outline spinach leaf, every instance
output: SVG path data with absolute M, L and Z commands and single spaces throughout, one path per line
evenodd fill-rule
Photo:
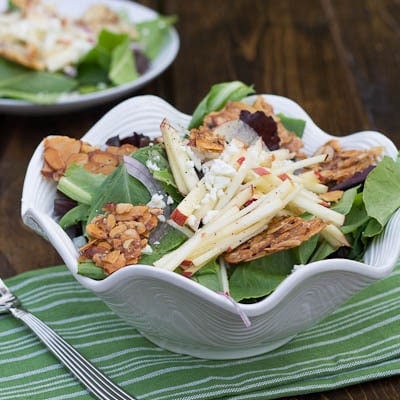
M 73 90 L 77 87 L 77 81 L 73 79 L 58 73 L 51 73 L 31 70 L 4 59 L 0 59 L 0 96 L 14 98 L 28 101 L 40 104 L 45 104 L 54 103 L 60 95 L 67 93 Z
M 160 144 L 153 145 L 142 147 L 136 150 L 131 156 L 145 165 L 150 162 L 156 166 L 159 170 L 168 169 L 169 165 L 166 153 L 162 145 Z
M 400 207 L 400 161 L 395 161 L 386 155 L 383 159 L 368 175 L 365 182 L 363 194 L 363 199 L 367 213 L 370 217 L 375 219 L 374 225 L 374 229 L 369 228 L 368 234 L 371 235 L 371 232 L 380 233 L 392 214 Z M 377 224 L 381 225 L 381 230 L 377 229 Z
M 134 59 L 134 54 L 130 47 L 130 41 L 127 35 L 126 38 L 117 46 L 112 50 L 111 57 L 111 63 L 109 72 L 108 76 L 111 81 L 114 85 L 119 85 L 127 83 L 136 79 L 139 77 L 136 67 Z
M 305 120 L 289 117 L 281 113 L 276 114 L 280 119 L 285 128 L 290 131 L 295 133 L 300 139 L 303 135 L 306 124 Z
M 345 222 L 341 229 L 344 234 L 354 233 L 358 231 L 368 223 L 369 219 L 365 206 L 362 200 L 362 193 L 359 193 L 355 198 L 355 200 L 349 212 L 346 216 Z
M 146 187 L 141 182 L 129 175 L 124 164 L 122 163 L 105 179 L 97 193 L 93 198 L 88 219 L 89 222 L 97 215 L 102 212 L 102 208 L 107 202 L 140 204 L 147 204 L 150 200 L 151 197 Z
M 282 251 L 259 259 L 248 262 L 242 263 L 234 268 L 229 280 L 230 292 L 231 296 L 237 301 L 245 299 L 257 299 L 268 295 L 283 281 L 292 270 L 296 262 L 296 258 L 292 251 Z
M 317 247 L 320 236 L 318 234 L 313 236 L 308 240 L 303 242 L 298 246 L 292 249 L 291 250 L 293 254 L 296 259 L 296 264 L 300 264 L 300 265 L 308 263 L 315 250 Z
M 266 296 L 276 289 L 276 288 L 291 272 L 294 265 L 300 265 L 309 263 L 319 245 L 319 235 L 315 235 L 307 241 L 303 242 L 300 246 L 268 255 L 258 259 L 248 262 L 241 263 L 233 267 L 233 271 L 229 279 L 230 291 L 231 295 L 235 300 L 240 301 L 244 299 L 255 299 Z
M 184 234 L 168 225 L 167 231 L 161 239 L 160 239 L 159 243 L 152 244 L 152 253 L 148 254 L 142 254 L 140 261 L 140 263 L 148 265 L 152 265 L 153 262 L 181 245 L 187 238 Z
M 77 78 L 82 86 L 93 89 L 100 84 L 108 86 L 113 85 L 117 85 L 129 82 L 137 78 L 138 74 L 136 70 L 133 53 L 130 48 L 130 41 L 128 35 L 115 33 L 103 29 L 99 34 L 96 46 L 87 53 L 80 61 L 77 66 Z
M 106 87 L 109 81 L 108 76 L 108 70 L 102 67 L 98 64 L 85 62 L 80 64 L 78 68 L 78 74 L 77 79 L 79 79 L 79 85 L 78 89 L 80 93 L 87 93 L 100 90 L 101 86 Z
M 164 45 L 167 38 L 167 33 L 170 28 L 177 20 L 176 16 L 159 16 L 152 20 L 145 21 L 139 22 L 135 25 L 138 31 L 140 36 L 139 41 L 143 49 L 145 55 L 151 60 L 152 60 L 157 56 Z
M 221 286 L 218 272 L 220 267 L 216 259 L 214 259 L 207 264 L 203 267 L 195 274 L 191 278 L 191 279 L 208 288 L 216 292 L 223 291 Z
M 314 253 L 308 262 L 312 262 L 322 260 L 326 258 L 330 255 L 336 251 L 337 250 L 328 243 L 329 242 L 323 241 L 319 243 Z
M 78 204 L 77 206 L 73 208 L 63 215 L 59 222 L 59 225 L 64 229 L 66 229 L 70 227 L 75 225 L 80 222 L 86 222 L 89 212 L 89 206 L 85 204 Z
M 346 215 L 350 212 L 356 198 L 358 191 L 360 188 L 360 186 L 357 186 L 344 191 L 342 198 L 335 204 L 331 207 L 334 210 L 344 215 Z
M 87 261 L 78 264 L 78 274 L 97 280 L 99 280 L 103 279 L 107 276 L 103 269 L 92 262 L 91 261 Z

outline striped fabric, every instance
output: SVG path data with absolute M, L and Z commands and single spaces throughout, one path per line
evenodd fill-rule
M 59 266 L 26 273 L 9 279 L 7 283 L 28 309 L 45 321 L 110 377 L 138 399 L 164 400 L 225 399 L 271 399 L 284 396 L 326 390 L 400 373 L 400 265 L 389 278 L 373 285 L 359 294 L 335 313 L 310 330 L 300 334 L 290 343 L 270 353 L 241 360 L 219 361 L 203 360 L 171 353 L 153 345 L 115 315 L 100 301 L 76 282 L 70 275 L 65 266 Z M 39 400 L 92 399 L 86 390 L 69 374 L 24 325 L 9 315 L 0 315 L 0 400 Z

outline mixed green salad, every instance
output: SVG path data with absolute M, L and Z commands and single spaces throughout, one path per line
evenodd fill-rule
M 0 97 L 22 100 L 39 104 L 52 104 L 63 95 L 92 93 L 134 81 L 146 72 L 165 44 L 171 27 L 177 19 L 172 16 L 161 16 L 133 24 L 123 12 L 115 12 L 100 3 L 93 5 L 81 19 L 67 18 L 58 14 L 56 10 L 45 2 L 13 0 L 9 2 L 9 8 L 0 15 Z
M 328 160 L 326 154 L 304 155 L 298 146 L 296 151 L 281 147 L 283 139 L 278 134 L 277 127 L 291 136 L 293 142 L 300 143 L 306 122 L 291 115 L 266 116 L 265 112 L 253 112 L 242 100 L 254 91 L 253 87 L 235 81 L 214 85 L 207 96 L 199 103 L 187 128 L 174 127 L 160 115 L 161 139 L 146 141 L 142 148 L 139 143 L 144 137 L 138 132 L 132 136 L 138 148 L 130 156 L 126 156 L 110 175 L 96 174 L 76 163 L 69 165 L 57 185 L 60 196 L 56 200 L 60 225 L 74 236 L 77 247 L 83 248 L 93 240 L 85 229 L 92 221 L 107 217 L 107 210 L 115 209 L 116 204 L 148 205 L 164 211 L 158 217 L 158 226 L 150 234 L 144 245 L 138 262 L 179 273 L 215 291 L 227 293 L 237 301 L 251 302 L 267 296 L 291 273 L 295 265 L 302 265 L 329 257 L 344 257 L 360 261 L 372 239 L 381 233 L 391 216 L 400 207 L 400 161 L 381 154 L 374 165 L 345 179 L 340 187 L 320 182 L 325 171 L 312 169 Z M 108 273 L 88 257 L 80 258 L 79 273 L 94 279 L 105 279 Z M 240 117 L 211 128 L 211 121 L 233 112 L 231 107 L 244 107 L 246 112 L 240 111 Z M 301 237 L 289 229 L 286 217 L 296 221 L 306 233 Z M 295 235 L 284 239 L 286 244 L 281 248 L 275 240 L 283 234 Z M 114 136 L 107 144 L 118 145 L 125 140 Z M 265 233 L 269 225 L 276 227 L 275 231 Z M 206 146 L 206 151 L 196 146 L 196 141 Z M 224 148 L 219 152 L 214 152 L 221 143 Z M 76 226 L 83 232 L 77 234 Z M 267 242 L 273 251 L 265 247 Z

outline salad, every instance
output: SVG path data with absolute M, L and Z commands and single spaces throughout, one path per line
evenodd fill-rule
M 0 14 L 0 97 L 18 99 L 41 104 L 53 103 L 62 95 L 74 93 L 89 93 L 132 82 L 145 73 L 164 45 L 169 29 L 176 19 L 171 16 L 161 16 L 133 24 L 122 11 L 114 11 L 105 4 L 100 2 L 89 6 L 79 18 L 67 17 L 59 14 L 49 2 L 38 0 L 11 0 L 6 10 Z
M 390 217 L 400 207 L 400 162 L 384 155 L 382 146 L 362 150 L 341 148 L 338 140 L 330 140 L 311 155 L 304 155 L 302 137 L 306 122 L 289 115 L 275 114 L 273 107 L 262 95 L 248 97 L 255 90 L 241 82 L 235 81 L 214 85 L 196 109 L 188 127 L 177 126 L 160 115 L 160 136 L 149 138 L 136 131 L 126 138 L 114 136 L 102 146 L 94 146 L 83 141 L 62 136 L 49 136 L 44 141 L 42 175 L 56 184 L 59 194 L 55 201 L 54 214 L 60 224 L 73 238 L 79 253 L 78 272 L 93 279 L 102 279 L 127 265 L 144 264 L 173 271 L 216 291 L 226 293 L 236 301 L 251 302 L 267 296 L 296 266 L 331 257 L 342 257 L 361 260 L 371 240 L 381 233 Z

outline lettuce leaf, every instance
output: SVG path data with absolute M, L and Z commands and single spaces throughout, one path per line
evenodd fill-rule
M 87 205 L 91 204 L 93 199 L 97 194 L 101 186 L 107 177 L 102 174 L 94 174 L 87 170 L 82 166 L 76 164 L 72 164 L 67 169 L 63 177 L 58 181 L 57 189 L 68 197 L 79 202 Z

